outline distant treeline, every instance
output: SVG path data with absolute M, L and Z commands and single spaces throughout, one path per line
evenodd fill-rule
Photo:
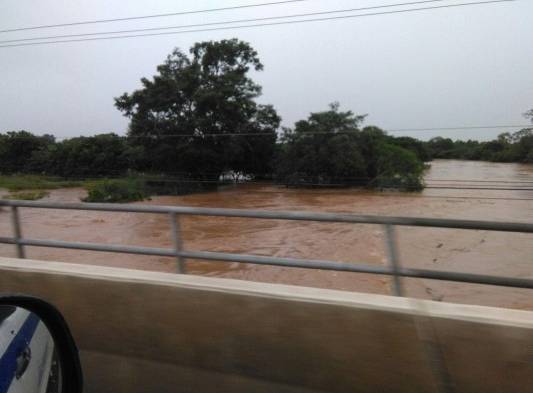
M 489 142 L 461 141 L 439 138 L 424 142 L 408 137 L 392 137 L 376 126 L 361 127 L 366 115 L 358 116 L 349 111 L 341 111 L 337 102 L 323 112 L 311 113 L 307 119 L 296 122 L 295 127 L 279 130 L 281 120 L 273 106 L 258 104 L 255 100 L 261 93 L 261 87 L 249 77 L 250 70 L 261 71 L 263 67 L 255 50 L 247 43 L 234 39 L 196 43 L 187 54 L 176 48 L 159 67 L 154 77 L 141 79 L 142 88 L 115 98 L 115 106 L 131 120 L 126 138 L 112 133 L 57 141 L 52 135 L 37 136 L 25 131 L 8 132 L 0 135 L 0 174 L 38 174 L 71 178 L 122 177 L 133 174 L 156 175 L 161 186 L 168 177 L 192 190 L 199 189 L 198 185 L 215 183 L 224 177 L 273 181 L 290 186 L 341 186 L 356 185 L 413 190 L 421 189 L 424 163 L 434 158 L 454 158 L 502 161 L 533 162 L 533 136 L 530 129 L 513 134 L 502 134 L 497 140 Z
M 533 128 L 528 129 L 524 129 L 514 133 L 501 133 L 498 138 L 487 142 L 481 142 L 473 140 L 464 141 L 460 140 L 453 141 L 449 138 L 436 137 L 425 143 L 425 145 L 431 158 L 438 158 L 476 160 L 499 162 L 512 162 L 533 163 Z

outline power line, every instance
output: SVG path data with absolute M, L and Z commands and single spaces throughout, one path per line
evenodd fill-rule
M 142 171 L 133 171 L 133 175 L 151 179 L 182 180 L 179 176 L 183 176 L 189 180 L 205 180 L 205 178 L 189 178 L 190 172 L 184 171 L 165 171 L 160 173 L 140 170 Z M 516 183 L 521 184 L 533 184 L 533 175 L 531 180 L 505 180 L 497 179 L 493 180 L 483 179 L 458 179 L 454 178 L 450 179 L 444 179 L 428 178 L 424 177 L 424 182 L 442 182 L 491 183 L 512 184 Z M 86 174 L 78 179 L 81 179 L 107 177 L 123 177 L 125 173 L 123 170 L 106 170 L 107 175 L 96 174 L 92 173 Z M 337 176 L 336 179 L 343 180 L 352 180 L 369 181 L 375 179 L 367 176 Z M 195 173 L 195 176 L 220 176 L 220 171 L 203 171 L 199 173 Z M 270 173 L 254 173 L 255 176 L 265 176 L 270 175 Z M 76 180 L 77 177 L 67 177 L 67 179 Z M 469 160 L 472 162 L 480 162 L 478 161 Z M 258 181 L 253 181 L 257 183 L 262 183 Z
M 362 195 L 366 197 L 377 198 L 397 198 L 438 199 L 449 199 L 482 200 L 522 201 L 533 201 L 533 198 L 520 198 L 498 197 L 465 196 L 454 196 L 426 195 L 422 193 L 410 194 L 406 195 L 405 193 L 390 193 L 379 191 L 381 192 L 369 190 L 369 192 Z M 286 195 L 288 194 L 283 191 L 247 191 L 247 193 L 281 194 Z M 322 190 L 319 195 L 325 195 Z M 332 193 L 337 194 L 337 191 L 332 191 Z M 351 191 L 354 188 L 347 188 Z M 283 185 L 273 185 L 278 187 Z M 250 184 L 246 182 L 241 184 Z M 297 190 L 301 192 L 301 189 Z M 310 190 L 306 191 L 310 193 Z M 355 193 L 354 196 L 358 196 Z
M 478 126 L 451 127 L 429 128 L 422 128 L 400 129 L 390 129 L 387 131 L 394 132 L 403 132 L 422 131 L 426 131 L 459 130 L 482 129 L 487 129 L 510 128 L 527 128 L 532 126 L 528 124 L 526 125 L 500 125 Z
M 32 30 L 53 28 L 94 24 L 135 20 L 165 17 L 214 12 L 251 8 L 301 2 L 309 0 L 287 0 L 285 1 L 279 1 L 255 4 L 206 9 L 169 13 L 146 15 L 131 17 L 125 17 L 109 19 L 92 20 L 48 25 L 33 26 L 16 28 L 0 30 L 0 33 L 6 33 L 11 32 Z
M 198 184 L 216 184 L 221 186 L 234 184 L 249 185 L 264 185 L 266 184 L 279 187 L 284 186 L 294 186 L 306 188 L 317 188 L 340 187 L 350 190 L 366 190 L 366 184 L 356 183 L 349 184 L 343 183 L 325 183 L 303 182 L 293 184 L 280 182 L 271 181 L 267 183 L 255 180 L 239 179 L 236 181 L 230 178 L 211 180 L 200 178 L 186 177 L 187 174 L 182 172 L 166 172 L 164 178 L 160 175 L 141 174 L 133 175 L 146 181 L 157 183 Z M 375 190 L 371 197 L 403 197 L 451 199 L 495 200 L 533 201 L 533 198 L 488 197 L 476 196 L 454 196 L 426 195 L 419 193 L 407 195 L 397 194 L 381 194 Z M 466 190 L 507 191 L 533 191 L 533 189 L 515 188 L 487 187 L 448 187 L 434 186 L 426 184 L 423 189 L 443 189 Z M 112 171 L 106 175 L 91 175 L 68 177 L 64 177 L 65 180 L 78 181 L 84 181 L 112 179 L 119 179 L 129 176 L 119 171 Z M 356 178 L 340 177 L 335 180 L 365 180 L 367 184 L 373 179 L 368 177 L 362 178 Z M 398 185 L 391 181 L 382 183 L 383 188 L 394 188 Z M 168 177 L 167 174 L 184 174 L 185 178 L 176 178 Z M 474 182 L 483 180 L 470 180 Z M 455 181 L 455 179 L 450 179 L 449 181 Z M 205 175 L 209 173 L 201 173 Z
M 518 183 L 533 184 L 533 181 L 528 181 L 516 180 L 512 181 L 504 180 L 485 180 L 463 179 L 448 179 L 450 180 L 442 179 L 435 179 L 429 178 L 424 180 L 431 182 L 454 182 L 475 183 L 503 183 L 507 184 L 512 183 Z
M 158 174 L 154 173 L 139 171 L 141 172 L 134 172 L 134 176 L 156 181 L 182 181 L 185 179 L 191 181 L 205 181 L 205 177 L 220 176 L 220 171 L 210 172 L 206 172 L 196 173 L 195 176 L 205 176 L 201 178 L 191 178 L 189 172 L 182 171 L 178 172 L 172 172 L 166 171 Z M 423 178 L 427 185 L 432 182 L 458 182 L 463 183 L 485 183 L 502 184 L 512 184 L 512 187 L 532 187 L 533 180 L 529 181 L 517 180 L 513 181 L 503 180 L 456 179 L 441 179 Z M 72 177 L 65 177 L 70 180 L 99 178 L 106 177 L 124 177 L 126 172 L 119 170 L 108 170 L 106 175 L 85 174 L 84 176 Z M 368 182 L 375 179 L 370 177 L 359 177 L 337 176 L 336 180 L 364 181 Z M 254 176 L 262 176 L 269 175 L 268 173 L 255 173 Z M 259 183 L 261 182 L 242 179 L 248 183 Z M 485 186 L 482 184 L 479 186 Z
M 84 135 L 65 137 L 53 137 L 57 140 L 66 140 L 76 138 L 90 138 L 98 135 L 115 134 L 120 137 L 129 138 L 143 138 L 155 140 L 163 138 L 192 138 L 215 137 L 230 137 L 237 136 L 241 137 L 258 136 L 270 136 L 283 137 L 283 134 L 273 133 L 222 133 L 216 134 L 212 133 L 194 134 L 173 134 L 151 135 L 120 135 L 112 131 L 91 135 Z M 492 126 L 485 126 L 441 127 L 415 128 L 382 129 L 386 132 L 407 132 L 442 131 L 447 131 L 454 130 L 459 131 L 464 130 L 487 129 L 523 128 L 529 128 L 531 125 L 496 125 Z M 351 135 L 357 133 L 354 131 L 341 131 L 333 133 L 324 131 L 322 132 L 307 132 L 296 135 Z M 33 135 L 37 137 L 43 137 L 46 135 Z M 27 136 L 19 136 L 18 135 L 14 136 L 24 138 Z M 5 136 L 8 134 L 0 134 Z
M 429 183 L 425 183 L 426 188 L 443 189 L 459 189 L 464 190 L 468 189 L 471 190 L 487 190 L 520 191 L 533 191 L 533 185 L 518 185 L 512 184 L 508 185 L 502 184 L 494 184 L 484 185 L 476 183 L 466 184 L 461 184 L 461 186 L 453 185 L 449 185 Z
M 48 36 L 6 40 L 0 41 L 1 44 L 42 40 L 60 39 L 78 37 L 97 36 L 102 35 L 119 34 L 134 33 L 150 31 L 192 28 L 219 25 L 254 22 L 270 20 L 293 18 L 315 16 L 331 14 L 364 11 L 368 10 L 421 4 L 447 1 L 449 0 L 425 0 L 402 3 L 398 3 L 367 7 L 355 8 L 307 13 L 293 14 L 287 15 L 233 20 L 227 21 L 193 24 L 173 26 L 168 26 L 147 28 L 90 33 L 72 34 Z
M 447 189 L 468 190 L 484 190 L 495 191 L 499 190 L 506 191 L 533 191 L 533 188 L 513 188 L 491 187 L 467 187 L 461 186 L 463 187 L 451 186 L 433 186 L 429 185 L 431 186 L 426 186 L 423 188 L 432 189 Z
M 152 177 L 148 176 L 140 176 L 138 177 L 148 182 L 161 183 L 192 184 L 216 184 L 220 185 L 235 184 L 266 184 L 258 181 L 244 179 L 236 182 L 231 179 L 205 180 L 205 178 L 196 179 L 187 177 L 182 179 L 176 179 L 160 177 Z M 358 188 L 362 189 L 367 185 L 355 182 L 351 184 L 343 183 L 325 183 L 303 182 L 294 183 L 272 182 L 271 185 L 278 186 L 289 186 L 321 188 L 335 187 L 351 189 Z M 533 191 L 533 188 L 512 188 L 490 187 L 457 187 L 437 186 L 425 185 L 423 189 L 443 189 L 466 190 L 504 191 Z M 126 177 L 128 175 L 102 175 L 97 177 L 93 176 L 80 178 L 78 177 L 70 178 L 70 180 L 82 179 L 87 180 L 112 179 L 118 179 Z M 446 198 L 477 199 L 511 199 L 509 198 L 467 197 L 460 196 L 446 196 Z M 395 188 L 399 186 L 395 183 L 390 181 L 381 184 L 380 188 Z M 513 198 L 517 200 L 533 200 L 533 198 Z M 336 180 L 341 180 L 344 178 L 339 178 Z M 419 195 L 425 197 L 424 195 Z
M 144 138 L 149 139 L 172 138 L 199 138 L 208 137 L 257 136 L 272 136 L 283 137 L 283 134 L 265 133 L 221 133 L 217 134 L 211 133 L 205 133 L 203 134 L 173 134 L 151 135 L 136 135 L 122 136 L 129 138 Z M 498 126 L 476 126 L 454 127 L 446 127 L 416 128 L 388 129 L 384 129 L 385 132 L 410 132 L 433 131 L 466 130 L 479 129 L 493 129 L 516 128 L 520 128 L 529 127 L 529 125 L 500 125 Z M 289 134 L 292 135 L 300 135 L 304 136 L 311 135 L 350 135 L 355 134 L 355 131 L 340 131 L 335 133 L 329 132 L 306 132 L 299 134 Z M 56 140 L 63 140 L 77 137 L 60 137 Z M 81 137 L 92 137 L 90 136 L 78 136 Z
M 440 9 L 461 7 L 477 5 L 484 5 L 488 4 L 513 2 L 517 0 L 489 0 L 487 1 L 480 1 L 467 3 L 451 4 L 439 6 L 414 8 L 408 9 L 379 12 L 363 14 L 349 15 L 345 15 L 330 17 L 298 20 L 294 21 L 287 21 L 264 23 L 244 25 L 221 27 L 205 29 L 195 29 L 191 30 L 153 33 L 144 34 L 136 34 L 116 36 L 104 37 L 86 38 L 63 40 L 23 43 L 15 44 L 0 45 L 0 48 L 16 47 L 42 45 L 65 43 L 81 42 L 118 39 L 156 36 L 173 35 L 191 33 L 228 30 L 241 29 L 259 27 L 273 26 L 314 22 L 337 20 L 357 18 L 370 16 L 387 15 L 423 11 Z
M 228 183 L 234 183 L 234 179 L 226 176 L 221 179 L 206 180 L 206 177 L 190 177 L 188 173 L 184 172 L 166 172 L 163 174 L 144 174 L 140 173 L 132 175 L 148 181 L 170 183 L 217 183 L 221 184 Z M 493 181 L 493 183 L 501 183 L 501 185 L 496 184 L 495 186 L 473 185 L 448 186 L 444 185 L 433 185 L 426 182 L 425 189 L 455 189 L 459 190 L 520 191 L 533 191 L 533 188 L 525 188 L 532 185 L 512 185 L 507 187 L 502 184 L 511 182 Z M 341 176 L 333 178 L 340 183 L 318 183 L 311 181 L 302 181 L 294 185 L 321 187 L 327 187 L 364 186 L 363 182 L 370 183 L 376 178 L 364 177 L 351 177 Z M 121 171 L 110 171 L 105 175 L 101 175 L 87 174 L 83 176 L 65 177 L 68 180 L 94 180 L 110 178 L 111 179 L 128 177 L 128 175 Z M 241 184 L 264 184 L 260 181 L 254 180 L 243 179 L 238 179 L 237 183 Z M 392 178 L 384 178 L 381 184 L 385 187 L 392 187 L 396 185 Z M 203 172 L 194 175 L 197 176 L 206 175 L 209 177 L 214 175 L 221 176 L 219 172 Z M 273 185 L 291 185 L 290 183 L 274 182 Z M 484 182 L 484 180 L 468 180 L 471 182 Z M 431 179 L 424 179 L 425 182 L 436 181 Z M 184 176 L 180 178 L 173 177 L 172 175 Z M 451 179 L 446 181 L 453 182 L 459 180 Z M 351 181 L 351 184 L 343 182 L 339 181 Z M 521 183 L 533 183 L 532 181 Z

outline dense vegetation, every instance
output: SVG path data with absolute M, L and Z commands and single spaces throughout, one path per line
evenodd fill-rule
M 146 189 L 146 185 L 142 178 L 129 177 L 122 179 L 107 179 L 91 183 L 87 187 L 88 194 L 84 201 L 89 202 L 130 202 L 140 200 L 142 200 L 147 197 Z
M 179 173 L 188 178 L 208 180 L 217 180 L 222 173 L 231 172 L 249 175 L 272 172 L 272 159 L 276 141 L 276 131 L 280 123 L 280 118 L 272 106 L 256 104 L 255 100 L 261 93 L 261 87 L 250 79 L 248 75 L 250 70 L 261 71 L 263 67 L 255 51 L 249 44 L 234 39 L 217 42 L 198 43 L 191 48 L 189 57 L 177 48 L 158 69 L 158 74 L 151 80 L 145 78 L 141 80 L 143 88 L 130 94 L 126 93 L 116 99 L 116 107 L 131 119 L 129 133 L 130 145 L 143 151 L 137 169 L 161 173 Z
M 458 140 L 454 141 L 448 138 L 433 138 L 426 144 L 432 158 L 441 158 L 491 161 L 496 162 L 514 162 L 533 163 L 533 128 L 531 129 L 524 129 L 512 134 L 508 133 L 500 134 L 497 139 L 487 142 L 481 142 L 472 140 L 464 141 Z
M 330 106 L 330 110 L 311 114 L 308 119 L 297 122 L 294 129 L 285 129 L 279 149 L 276 170 L 276 178 L 279 182 L 289 185 L 338 186 L 355 185 L 373 185 L 384 188 L 390 187 L 414 190 L 422 188 L 423 157 L 419 155 L 416 140 L 409 144 L 404 140 L 397 144 L 396 138 L 389 137 L 377 127 L 358 128 L 366 116 L 355 116 L 351 111 L 343 112 L 339 111 L 339 105 L 335 103 Z
M 533 128 L 526 128 L 514 133 L 505 132 L 499 135 L 498 138 L 487 142 L 481 142 L 474 140 L 465 141 L 439 137 L 432 139 L 426 143 L 427 149 L 431 158 L 463 159 L 470 160 L 477 160 L 499 162 L 512 162 L 533 163 Z M 533 123 L 533 109 L 523 114 L 528 119 Z
M 222 177 L 249 179 L 268 179 L 290 186 L 364 186 L 413 190 L 422 188 L 423 163 L 434 158 L 449 158 L 511 162 L 533 162 L 533 129 L 526 129 L 513 134 L 503 133 L 495 140 L 487 142 L 453 140 L 439 137 L 426 142 L 409 137 L 392 137 L 376 126 L 361 127 L 366 115 L 355 115 L 350 111 L 341 111 L 337 102 L 324 112 L 311 113 L 307 119 L 296 122 L 294 128 L 286 128 L 277 136 L 281 120 L 272 105 L 261 105 L 256 102 L 262 88 L 250 78 L 249 74 L 264 69 L 257 54 L 249 44 L 234 39 L 194 44 L 187 55 L 176 48 L 150 79 L 142 78 L 142 88 L 116 98 L 115 105 L 130 121 L 127 137 L 109 134 L 73 138 L 58 141 L 51 135 L 37 136 L 25 131 L 12 131 L 0 135 L 0 187 L 14 191 L 26 189 L 45 189 L 85 185 L 89 192 L 88 201 L 129 201 L 143 198 L 152 193 L 183 193 L 202 190 L 217 184 Z M 524 115 L 533 121 L 533 109 Z M 101 179 L 86 184 L 85 179 Z

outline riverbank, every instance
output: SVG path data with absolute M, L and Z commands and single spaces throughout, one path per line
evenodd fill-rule
M 230 184 L 226 181 L 193 181 L 168 177 L 159 175 L 133 175 L 121 177 L 76 180 L 40 175 L 21 175 L 8 175 L 0 176 L 0 198 L 11 199 L 38 200 L 47 196 L 49 190 L 72 188 L 84 188 L 87 192 L 80 200 L 88 202 L 108 202 L 112 203 L 141 201 L 147 199 L 152 195 L 184 195 L 215 190 L 219 186 Z
M 0 188 L 6 189 L 8 191 L 13 192 L 25 190 L 46 190 L 66 188 L 79 187 L 83 186 L 83 181 L 78 181 L 66 180 L 61 178 L 55 177 L 36 175 L 0 175 Z

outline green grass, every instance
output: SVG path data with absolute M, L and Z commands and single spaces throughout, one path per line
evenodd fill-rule
M 25 190 L 44 190 L 64 188 L 79 187 L 84 185 L 84 181 L 75 181 L 60 179 L 62 178 L 34 175 L 11 175 L 9 176 L 5 175 L 0 177 L 0 188 L 4 188 L 11 192 Z
M 43 198 L 49 195 L 50 194 L 46 191 L 42 190 L 32 190 L 28 191 L 25 191 L 13 192 L 7 195 L 3 195 L 2 197 L 3 199 L 20 200 L 38 200 Z

